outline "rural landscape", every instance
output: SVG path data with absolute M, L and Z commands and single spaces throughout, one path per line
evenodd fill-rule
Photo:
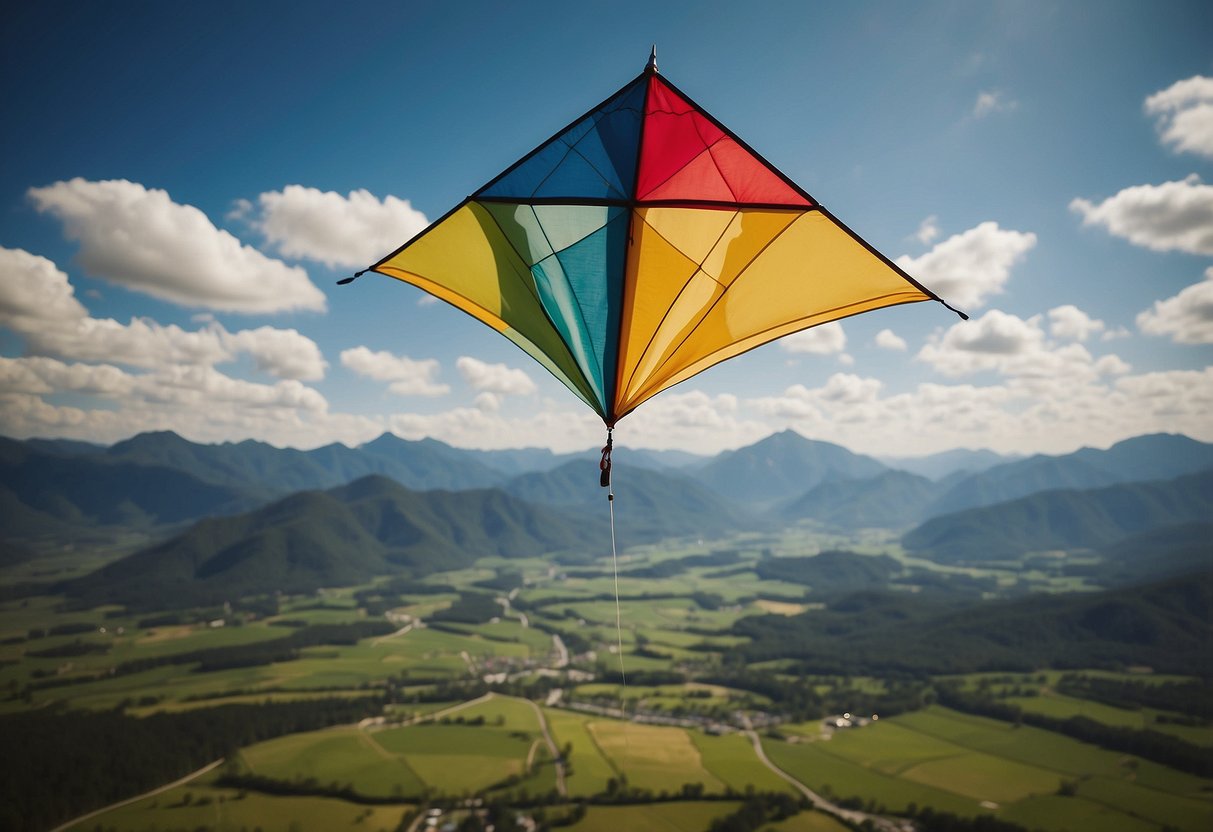
M 788 431 L 713 457 L 616 449 L 617 595 L 605 491 L 598 486 L 597 452 L 474 451 L 387 435 L 364 445 L 299 451 L 251 441 L 204 445 L 161 431 L 106 446 L 63 440 L 0 441 L 4 542 L 0 590 L 0 733 L 5 738 L 0 829 L 27 830 L 572 830 L 1207 830 L 1213 819 L 1213 445 L 1162 433 L 1059 456 L 1010 457 L 963 451 L 913 459 L 875 459 Z

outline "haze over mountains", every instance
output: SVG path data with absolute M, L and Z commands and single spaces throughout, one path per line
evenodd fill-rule
M 597 483 L 597 451 L 561 456 L 539 449 L 488 452 L 457 449 L 434 440 L 408 441 L 388 434 L 355 449 L 336 444 L 304 452 L 251 441 L 201 446 L 169 432 L 139 435 L 108 448 L 69 441 L 0 439 L 0 508 L 6 562 L 34 557 L 41 543 L 104 528 L 136 528 L 162 540 L 98 575 L 98 593 L 125 583 L 126 601 L 137 601 L 140 575 L 152 570 L 168 581 L 191 573 L 201 595 L 287 586 L 311 587 L 360 579 L 385 569 L 424 575 L 436 563 L 462 563 L 468 557 L 565 552 L 565 558 L 597 556 L 606 531 L 605 498 Z M 711 537 L 749 529 L 775 529 L 806 522 L 827 530 L 886 529 L 901 533 L 907 551 L 946 563 L 987 562 L 1057 549 L 1115 553 L 1122 577 L 1136 574 L 1123 546 L 1146 547 L 1164 571 L 1180 564 L 1210 565 L 1209 549 L 1191 530 L 1213 517 L 1213 446 L 1178 435 L 1152 435 L 1057 457 L 1036 456 L 992 465 L 989 452 L 955 452 L 918 462 L 938 479 L 891 468 L 878 460 L 787 431 L 707 460 L 616 449 L 616 507 L 623 546 L 675 537 Z M 327 547 L 353 553 L 334 565 L 317 554 Z

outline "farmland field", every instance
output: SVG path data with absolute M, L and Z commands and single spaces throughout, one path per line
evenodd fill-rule
M 751 640 L 736 622 L 829 614 L 828 606 L 809 601 L 805 586 L 757 577 L 758 550 L 740 544 L 731 568 L 696 566 L 662 578 L 621 580 L 625 685 L 620 684 L 612 580 L 602 564 L 570 577 L 536 559 L 513 565 L 498 558 L 432 577 L 433 595 L 415 585 L 372 613 L 365 604 L 378 585 L 279 599 L 273 614 L 188 617 L 145 621 L 114 606 L 66 611 L 62 598 L 36 597 L 21 605 L 0 600 L 0 627 L 14 635 L 0 647 L 0 684 L 15 692 L 0 703 L 0 714 L 63 707 L 142 718 L 185 717 L 213 709 L 363 702 L 366 719 L 294 730 L 241 744 L 226 765 L 192 782 L 105 812 L 78 829 L 168 829 L 395 830 L 411 801 L 554 799 L 550 817 L 561 817 L 578 799 L 625 795 L 629 805 L 591 805 L 571 829 L 701 830 L 739 806 L 731 798 L 752 791 L 798 796 L 797 789 L 762 763 L 743 729 L 753 718 L 770 761 L 811 789 L 862 811 L 907 812 L 914 805 L 970 817 L 986 814 L 1040 830 L 1203 830 L 1213 824 L 1211 781 L 1148 759 L 1082 743 L 1055 732 L 928 705 L 934 681 L 886 678 L 874 673 L 807 672 L 795 659 L 778 658 L 738 665 Z M 1128 710 L 1056 693 L 1060 670 L 1029 673 L 948 675 L 938 682 L 1055 718 L 1083 715 L 1120 728 L 1161 730 L 1207 748 L 1209 725 L 1159 723 L 1157 709 Z M 821 720 L 828 707 L 886 702 L 903 711 L 855 729 L 828 729 Z M 623 568 L 644 569 L 715 551 L 711 545 L 674 544 L 634 551 Z M 263 659 L 256 651 L 292 636 L 331 628 L 368 627 L 367 635 L 315 642 Z M 822 811 L 805 812 L 761 827 L 790 832 L 839 832 L 840 823 Z M 769 558 L 800 555 L 828 546 L 830 538 L 806 533 L 769 540 Z M 485 615 L 475 620 L 426 620 L 470 594 L 481 593 Z M 1100 678 L 1189 685 L 1189 677 L 1106 672 Z M 506 593 L 477 587 L 508 568 L 523 584 Z M 896 547 L 873 537 L 866 551 L 901 556 Z M 238 659 L 203 668 L 200 656 Z M 542 735 L 540 713 L 551 731 L 555 756 Z M 640 722 L 618 719 L 621 701 Z M 474 809 L 449 810 L 456 822 Z
M 813 788 L 842 796 L 855 796 L 896 810 L 914 802 L 969 816 L 989 811 L 1007 819 L 1046 829 L 1087 829 L 1134 828 L 1143 822 L 1194 830 L 1213 821 L 1209 782 L 1140 760 L 1128 767 L 1124 756 L 1031 727 L 1022 727 L 935 707 L 877 722 L 864 728 L 835 731 L 830 739 L 792 743 L 768 741 L 764 744 L 771 760 Z M 1058 795 L 1063 780 L 1076 783 L 1076 794 L 1064 797 Z
M 714 819 L 728 814 L 736 809 L 736 803 L 714 801 L 710 802 L 694 802 L 660 803 L 640 806 L 596 807 L 591 808 L 584 819 L 568 828 L 572 832 L 619 832 L 624 829 L 633 832 L 703 832 Z

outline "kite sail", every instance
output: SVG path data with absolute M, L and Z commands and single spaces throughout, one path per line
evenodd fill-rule
M 716 364 L 785 335 L 881 307 L 941 299 L 857 236 L 810 196 L 657 72 L 655 54 L 642 74 L 512 166 L 411 240 L 367 269 L 418 286 L 496 329 L 538 361 L 602 417 L 608 428 L 656 394 Z

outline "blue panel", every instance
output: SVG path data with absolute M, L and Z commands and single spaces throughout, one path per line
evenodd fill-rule
M 609 99 L 584 118 L 539 148 L 517 166 L 475 195 L 479 196 L 525 200 L 532 198 L 630 199 L 638 155 L 644 84 L 641 78 Z
M 606 225 L 554 255 L 568 284 L 568 290 L 576 300 L 580 317 L 579 328 L 588 340 L 588 351 L 594 362 L 591 366 L 583 366 L 584 372 L 604 398 L 604 410 L 609 410 L 615 398 L 616 376 L 623 282 L 630 213 L 624 209 L 613 209 Z

